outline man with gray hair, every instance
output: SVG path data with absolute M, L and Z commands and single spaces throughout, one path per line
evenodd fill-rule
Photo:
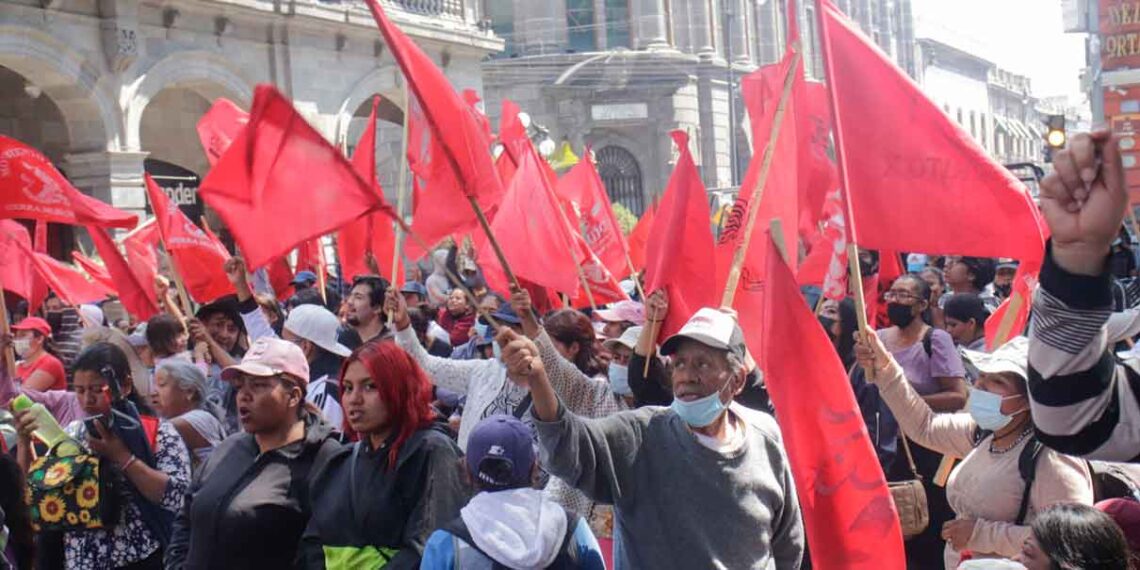
M 704 307 L 661 346 L 661 354 L 673 357 L 673 402 L 670 407 L 646 407 L 596 419 L 581 418 L 565 410 L 551 386 L 534 343 L 507 329 L 498 336 L 512 378 L 525 378 L 529 382 L 543 462 L 549 471 L 597 501 L 615 504 L 615 568 L 799 568 L 804 548 L 803 527 L 789 464 L 773 417 L 733 403 L 733 397 L 745 387 L 744 336 L 732 315 Z

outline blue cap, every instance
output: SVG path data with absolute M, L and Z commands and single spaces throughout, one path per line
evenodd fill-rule
M 310 285 L 317 282 L 317 274 L 307 270 L 298 272 L 291 283 L 292 285 L 305 284 Z
M 536 460 L 533 432 L 529 426 L 512 416 L 499 414 L 488 417 L 480 421 L 471 432 L 468 440 L 466 459 L 469 471 L 483 486 L 497 490 L 529 486 L 532 468 Z
M 406 293 L 417 294 L 426 299 L 428 293 L 425 285 L 417 281 L 407 281 L 400 290 L 401 293 Z
M 519 316 L 508 303 L 504 303 L 490 316 L 497 322 L 516 325 L 521 324 L 521 319 Z M 485 324 L 489 324 L 482 316 L 478 319 Z

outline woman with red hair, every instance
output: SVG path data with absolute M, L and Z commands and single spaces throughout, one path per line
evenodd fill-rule
M 340 375 L 341 397 L 345 421 L 345 433 L 356 442 L 333 454 L 312 480 L 310 491 L 312 517 L 302 540 L 303 568 L 418 568 L 425 542 L 433 531 L 457 516 L 469 494 L 457 467 L 461 454 L 431 406 L 431 382 L 415 361 L 394 342 L 371 341 L 358 348 L 343 363 Z

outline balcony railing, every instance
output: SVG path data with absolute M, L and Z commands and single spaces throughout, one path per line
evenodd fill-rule
M 464 0 L 382 0 L 382 3 L 392 5 L 409 13 L 427 16 L 438 16 L 453 20 L 461 21 L 465 20 L 464 7 Z

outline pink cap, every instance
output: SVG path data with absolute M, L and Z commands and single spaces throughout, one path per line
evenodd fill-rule
M 239 364 L 225 368 L 220 375 L 224 381 L 232 381 L 242 374 L 259 377 L 268 377 L 280 374 L 287 374 L 294 377 L 302 387 L 306 387 L 309 380 L 309 366 L 302 350 L 294 343 L 276 338 L 263 337 L 255 341 Z
M 613 322 L 630 322 L 636 325 L 644 325 L 645 321 L 645 312 L 642 304 L 634 301 L 621 301 L 613 304 L 609 309 L 596 310 L 595 314 L 604 321 Z

